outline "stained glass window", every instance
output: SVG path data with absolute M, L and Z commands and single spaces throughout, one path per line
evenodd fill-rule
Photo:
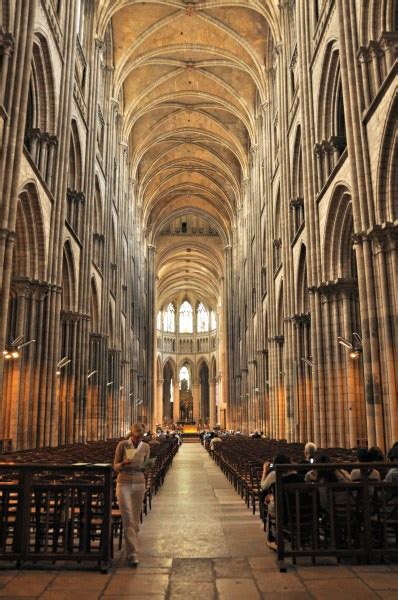
M 164 318 L 163 327 L 164 331 L 169 332 L 175 332 L 175 308 L 173 303 L 170 303 L 167 308 L 167 309 L 164 313 Z
M 207 332 L 209 329 L 209 314 L 202 303 L 201 302 L 198 306 L 197 311 L 197 332 L 201 333 L 203 332 Z
M 179 319 L 179 327 L 180 333 L 193 333 L 193 312 L 191 304 L 187 300 L 182 303 L 180 308 Z

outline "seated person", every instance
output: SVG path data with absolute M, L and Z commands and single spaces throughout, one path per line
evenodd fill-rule
M 210 451 L 214 451 L 214 446 L 221 442 L 222 442 L 222 440 L 217 431 L 214 436 L 211 440 L 210 443 Z
M 276 516 L 275 493 L 276 473 L 273 465 L 284 464 L 290 464 L 291 462 L 290 458 L 286 455 L 282 453 L 278 453 L 272 462 L 264 462 L 262 477 L 260 485 L 262 491 L 266 493 L 264 500 L 264 502 L 267 507 L 267 546 L 276 551 L 276 542 L 272 524 L 269 519 L 274 521 Z M 288 470 L 281 476 L 286 480 L 293 481 L 299 480 L 296 470 Z
M 250 436 L 253 438 L 260 438 L 262 437 L 260 432 L 257 430 Z
M 334 483 L 338 483 L 351 482 L 350 474 L 345 469 L 333 469 L 325 467 L 326 469 L 312 470 L 306 473 L 305 478 L 305 482 Z M 321 486 L 319 489 L 319 497 L 321 506 L 325 512 L 329 512 L 330 505 L 329 498 L 329 489 Z M 334 490 L 333 495 L 335 505 L 341 507 L 346 506 L 346 490 Z M 329 456 L 321 452 L 316 458 L 316 464 L 329 464 L 332 462 Z M 354 498 L 350 497 L 349 503 L 352 504 Z
M 314 443 L 310 442 L 307 442 L 304 448 L 304 457 L 303 463 L 313 463 L 317 452 L 317 447 Z
M 384 479 L 385 482 L 398 482 L 398 442 L 396 442 L 389 451 L 388 456 L 389 459 L 393 464 L 392 468 L 389 469 Z M 388 491 L 388 498 L 391 500 L 396 499 L 398 505 L 398 492 L 392 489 Z
M 360 481 L 366 471 L 367 479 L 375 481 L 380 481 L 381 477 L 379 471 L 375 469 L 369 468 L 365 470 L 358 468 L 351 471 L 351 481 Z M 359 463 L 366 463 L 373 462 L 372 457 L 369 451 L 365 448 L 358 448 L 357 452 L 357 456 Z

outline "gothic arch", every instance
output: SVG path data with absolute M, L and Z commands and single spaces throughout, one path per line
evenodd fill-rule
M 99 301 L 96 282 L 94 277 L 92 277 L 91 280 L 91 331 L 97 333 L 98 333 L 100 329 L 99 324 L 100 323 L 99 316 Z
M 34 37 L 32 53 L 32 59 L 31 76 L 30 80 L 26 124 L 26 144 L 29 150 L 32 150 L 32 139 L 29 138 L 33 129 L 38 130 L 42 133 L 53 134 L 55 131 L 55 124 L 56 114 L 54 78 L 51 59 L 47 41 L 43 34 L 37 32 Z
M 337 137 L 336 148 L 341 154 L 346 145 L 345 134 L 345 121 L 340 69 L 340 62 L 339 51 L 336 40 L 331 40 L 327 46 L 322 67 L 322 74 L 319 85 L 319 90 L 322 90 L 322 95 L 323 101 L 319 103 L 317 123 L 317 139 L 319 142 Z
M 325 269 L 324 280 L 333 280 L 339 278 L 353 278 L 355 271 L 352 244 L 353 227 L 352 202 L 350 193 L 347 187 L 343 184 L 338 184 L 335 189 L 332 196 L 327 217 L 324 238 L 323 252 Z
M 397 187 L 398 175 L 398 122 L 397 118 L 398 108 L 398 94 L 396 93 L 391 104 L 383 135 L 383 140 L 379 159 L 378 170 L 377 193 L 377 220 L 379 223 L 390 222 L 395 222 L 398 218 L 398 191 Z
M 302 160 L 301 137 L 301 126 L 298 124 L 295 137 L 293 152 L 292 167 L 292 197 L 303 197 L 303 173 Z
M 307 279 L 306 247 L 303 243 L 300 250 L 299 265 L 298 265 L 296 293 L 297 311 L 300 314 L 309 313 L 309 297 Z
M 172 374 L 172 379 L 175 380 L 177 375 L 176 376 L 176 372 L 177 370 L 175 361 L 170 357 L 164 362 L 163 369 L 164 369 L 168 363 Z
M 203 364 L 205 364 L 209 370 L 209 374 L 210 372 L 209 363 L 207 359 L 205 357 L 201 356 L 202 357 L 199 357 L 196 363 L 196 371 L 195 376 L 198 380 L 200 372 L 202 368 Z
M 27 183 L 24 187 L 19 196 L 17 208 L 16 231 L 16 244 L 14 249 L 13 268 L 13 276 L 26 277 L 43 281 L 45 278 L 45 238 L 43 221 L 41 209 L 36 187 L 34 183 Z
M 83 167 L 81 145 L 76 121 L 73 118 L 71 126 L 71 134 L 69 154 L 69 166 L 68 185 L 69 189 L 76 191 L 82 191 Z
M 65 311 L 71 311 L 75 310 L 76 296 L 76 275 L 73 254 L 71 248 L 70 242 L 67 240 L 64 245 L 62 268 L 62 309 Z
M 103 204 L 101 191 L 98 178 L 99 177 L 95 176 L 94 204 L 93 233 L 103 234 Z
M 367 46 L 371 40 L 376 40 L 382 32 L 393 32 L 398 30 L 398 4 L 397 0 L 368 0 L 361 3 L 360 28 L 360 46 Z

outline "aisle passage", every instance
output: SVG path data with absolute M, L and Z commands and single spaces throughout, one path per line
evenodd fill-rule
M 260 519 L 252 514 L 218 467 L 214 463 L 202 446 L 198 444 L 183 444 L 174 460 L 172 469 L 168 473 L 165 482 L 155 500 L 156 506 L 149 519 L 145 520 L 141 533 L 141 554 L 159 557 L 203 558 L 263 556 L 269 555 Z

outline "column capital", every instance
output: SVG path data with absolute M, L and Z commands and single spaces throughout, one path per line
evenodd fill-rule
M 104 40 L 103 41 L 100 37 L 96 36 L 95 39 L 95 46 L 98 51 L 102 52 L 105 50 L 106 46 Z
M 15 43 L 14 37 L 13 37 L 12 33 L 8 32 L 4 32 L 0 31 L 0 55 L 11 55 L 14 49 Z
M 261 105 L 261 113 L 264 118 L 267 114 L 268 114 L 270 106 L 270 104 L 269 100 L 265 100 Z

